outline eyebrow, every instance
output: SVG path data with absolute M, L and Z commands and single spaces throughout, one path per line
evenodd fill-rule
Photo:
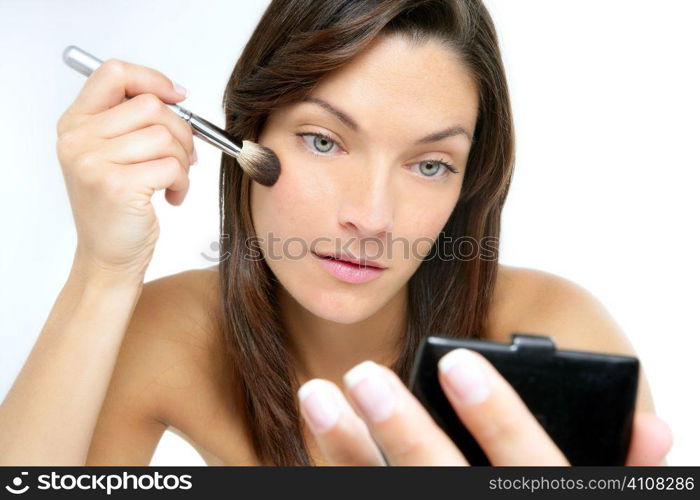
M 301 101 L 316 104 L 332 114 L 347 126 L 355 132 L 359 131 L 359 127 L 356 121 L 343 111 L 324 100 L 316 97 L 306 96 Z M 416 141 L 415 144 L 423 144 L 436 142 L 449 137 L 462 134 L 467 137 L 470 144 L 472 143 L 472 136 L 464 127 L 457 125 L 430 134 Z

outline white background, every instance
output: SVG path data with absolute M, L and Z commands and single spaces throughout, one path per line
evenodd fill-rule
M 700 436 L 698 429 L 699 281 L 698 196 L 699 74 L 698 63 L 700 3 L 693 1 L 587 0 L 488 0 L 487 4 L 498 29 L 512 97 L 517 135 L 517 160 L 514 180 L 503 216 L 502 263 L 545 270 L 579 283 L 601 299 L 630 337 L 648 374 L 658 414 L 671 424 L 676 442 L 668 458 L 670 465 L 697 465 Z M 0 397 L 4 397 L 25 360 L 68 274 L 75 243 L 73 220 L 55 152 L 55 123 L 83 85 L 84 77 L 62 64 L 61 51 L 73 43 L 104 59 L 116 57 L 156 68 L 191 90 L 185 106 L 215 123 L 224 124 L 220 105 L 227 78 L 268 1 L 187 1 L 53 2 L 1 0 L 0 5 L 0 89 L 2 97 L 0 208 L 2 235 L 0 249 Z M 199 165 L 192 168 L 189 196 L 180 208 L 164 203 L 162 191 L 154 197 L 163 230 L 146 280 L 185 270 L 213 265 L 201 255 L 217 256 L 209 246 L 217 240 L 218 151 L 198 140 Z M 155 454 L 152 465 L 201 465 L 205 463 L 184 441 L 167 431 Z

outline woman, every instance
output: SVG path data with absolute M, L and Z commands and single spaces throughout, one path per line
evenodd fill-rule
M 548 333 L 560 347 L 634 354 L 630 344 L 599 302 L 577 285 L 547 273 L 498 265 L 492 251 L 512 173 L 514 136 L 507 86 L 492 20 L 480 2 L 463 0 L 398 0 L 385 2 L 271 1 L 230 77 L 224 98 L 227 131 L 274 149 L 283 171 L 273 188 L 251 183 L 231 158 L 223 156 L 220 176 L 222 260 L 216 268 L 190 271 L 142 284 L 159 230 L 149 197 L 164 187 L 168 201 L 178 206 L 187 194 L 189 166 L 196 158 L 190 129 L 162 104 L 183 100 L 170 80 L 154 70 L 110 59 L 92 75 L 58 124 L 58 152 L 76 220 L 78 243 L 72 271 L 34 348 L 0 411 L 0 460 L 7 463 L 115 465 L 147 464 L 162 433 L 169 426 L 193 444 L 209 464 L 467 465 L 465 459 L 405 387 L 417 345 L 427 333 L 505 341 L 513 331 Z M 460 349 L 441 359 L 441 383 L 452 405 L 495 465 L 567 464 L 564 457 L 510 387 L 482 356 Z M 647 381 L 642 377 L 628 465 L 661 464 L 672 442 L 666 424 L 655 416 Z M 477 255 L 456 258 L 455 240 L 466 237 L 477 243 Z M 328 260 L 332 257 L 374 264 L 372 271 Z

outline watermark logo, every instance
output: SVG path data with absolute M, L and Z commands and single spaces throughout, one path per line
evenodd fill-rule
M 12 482 L 12 486 L 8 485 L 5 486 L 6 490 L 11 493 L 17 495 L 25 493 L 30 489 L 28 484 L 22 487 L 23 482 L 23 478 L 20 476 L 27 476 L 29 472 L 21 472 L 21 475 L 13 478 Z
M 412 240 L 402 237 L 396 237 L 391 233 L 387 233 L 387 238 L 351 238 L 344 240 L 337 238 L 319 237 L 309 241 L 301 237 L 293 237 L 281 238 L 272 233 L 268 233 L 265 238 L 259 236 L 247 237 L 243 243 L 244 259 L 251 261 L 261 261 L 265 258 L 272 260 L 300 260 L 320 249 L 348 255 L 355 258 L 363 257 L 369 259 L 389 262 L 399 260 L 419 260 L 466 261 L 477 260 L 498 261 L 498 237 L 488 236 L 478 238 L 467 236 L 453 237 L 441 232 L 437 238 L 422 237 Z M 231 251 L 220 252 L 222 247 L 227 248 L 231 245 L 223 243 L 231 237 L 224 233 L 219 241 L 212 241 L 208 247 L 214 255 L 208 252 L 200 252 L 201 257 L 210 262 L 221 262 L 231 257 Z
M 110 495 L 116 491 L 171 490 L 189 490 L 193 488 L 192 475 L 162 474 L 158 471 L 140 474 L 133 474 L 125 471 L 119 474 L 61 474 L 54 471 L 49 474 L 41 474 L 37 476 L 33 491 L 84 490 L 103 491 Z M 14 477 L 9 485 L 4 488 L 13 495 L 22 495 L 30 489 L 28 472 L 21 472 L 20 476 Z
M 205 260 L 209 262 L 220 262 L 227 259 L 231 255 L 228 251 L 221 255 L 220 251 L 221 245 L 219 241 L 212 241 L 209 246 L 210 250 L 216 253 L 218 255 L 212 256 L 204 252 L 200 252 L 200 256 Z M 225 240 L 229 239 L 229 235 L 223 234 L 221 237 L 222 242 Z

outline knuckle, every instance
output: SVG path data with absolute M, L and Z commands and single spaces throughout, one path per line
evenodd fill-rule
M 391 449 L 391 454 L 392 458 L 397 458 L 401 459 L 408 458 L 421 454 L 421 450 L 425 448 L 426 444 L 423 438 L 413 435 L 407 435 L 397 442 L 394 445 Z
M 332 427 L 324 432 L 322 439 L 330 459 L 337 463 L 344 464 L 359 463 L 362 456 L 358 448 L 358 444 L 365 444 L 357 439 L 358 433 L 358 426 L 365 425 L 358 416 L 357 419 L 346 418 L 342 418 Z
M 174 178 L 182 174 L 183 172 L 183 168 L 178 158 L 172 157 L 167 157 L 165 161 L 165 168 L 167 168 L 170 175 Z
M 148 116 L 155 116 L 161 113 L 163 106 L 163 102 L 155 95 L 151 93 L 145 93 L 137 96 L 136 98 L 139 102 L 139 106 L 144 113 Z
M 490 419 L 488 425 L 484 426 L 480 433 L 480 440 L 486 443 L 492 443 L 497 441 L 510 442 L 515 440 L 522 426 L 522 419 L 519 419 L 516 412 L 503 412 L 496 418 Z
M 69 131 L 64 131 L 58 135 L 56 142 L 56 148 L 59 156 L 63 157 L 68 155 L 74 151 L 78 143 L 78 135 L 75 131 L 67 130 Z
M 127 187 L 128 183 L 128 179 L 126 175 L 118 170 L 110 170 L 104 173 L 101 177 L 101 183 L 103 188 L 108 194 L 117 195 L 123 193 Z
M 358 454 L 354 447 L 348 446 L 345 442 L 336 444 L 334 443 L 327 445 L 330 453 L 334 462 L 342 464 L 348 464 L 359 463 Z
M 155 124 L 150 127 L 150 132 L 152 136 L 152 139 L 160 145 L 169 145 L 172 140 L 172 136 L 169 130 L 165 125 L 159 124 Z
M 98 154 L 94 151 L 85 151 L 76 158 L 76 164 L 80 170 L 88 170 L 99 167 Z
M 61 115 L 57 121 L 56 126 L 56 132 L 58 136 L 60 136 L 66 132 L 68 130 L 69 126 L 69 120 L 68 115 L 65 113 Z
M 179 133 L 181 130 L 181 134 L 178 134 L 178 138 L 182 137 L 182 146 L 185 151 L 185 153 L 189 156 L 194 149 L 194 143 L 192 129 L 188 124 L 183 121 L 183 123 L 186 127 L 179 130 Z
M 178 158 L 182 169 L 185 175 L 189 175 L 190 170 L 191 166 L 189 160 L 189 155 L 185 152 L 182 157 Z
M 98 69 L 102 72 L 107 74 L 113 77 L 119 77 L 123 75 L 126 71 L 126 66 L 125 62 L 119 59 L 111 58 L 106 60 L 102 63 Z
M 101 169 L 100 161 L 96 153 L 92 151 L 82 153 L 78 156 L 75 162 L 75 173 L 80 181 L 87 186 L 94 186 L 98 182 Z

